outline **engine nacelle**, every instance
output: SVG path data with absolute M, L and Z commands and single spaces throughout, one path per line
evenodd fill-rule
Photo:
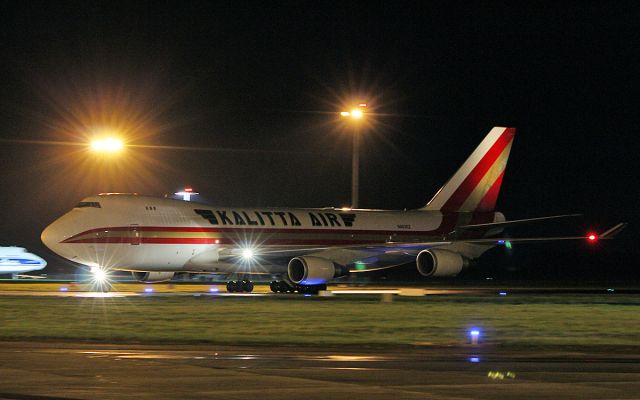
M 465 268 L 469 266 L 469 260 L 457 253 L 445 250 L 437 249 L 428 249 L 420 252 L 416 258 L 417 270 L 422 276 L 429 277 L 452 277 L 457 275 Z
M 132 272 L 133 277 L 138 281 L 144 283 L 157 283 L 164 282 L 168 281 L 172 279 L 175 273 L 173 272 Z
M 323 284 L 332 279 L 343 275 L 347 273 L 346 268 L 333 263 L 333 262 L 324 258 L 312 256 L 304 256 L 292 258 L 288 264 L 288 275 L 290 280 L 294 283 L 302 285 L 316 285 Z

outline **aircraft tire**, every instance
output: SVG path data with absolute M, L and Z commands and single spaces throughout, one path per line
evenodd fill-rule
M 254 285 L 252 281 L 247 280 L 243 280 L 241 283 L 241 290 L 242 292 L 251 293 L 253 290 L 254 289 Z

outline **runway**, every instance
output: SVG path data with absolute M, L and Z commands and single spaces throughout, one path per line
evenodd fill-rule
M 124 297 L 147 296 L 220 296 L 239 297 L 272 296 L 282 297 L 291 296 L 301 296 L 297 294 L 280 294 L 272 293 L 268 284 L 256 284 L 253 293 L 227 293 L 225 284 L 217 283 L 208 284 L 192 283 L 160 283 L 154 284 L 132 283 L 113 283 L 108 292 L 104 293 L 99 291 L 89 283 L 26 281 L 0 281 L 0 296 L 42 296 L 65 297 Z M 404 287 L 398 284 L 376 285 L 353 285 L 339 284 L 329 285 L 326 292 L 319 294 L 327 296 L 374 295 L 391 297 L 396 296 L 416 297 L 434 295 L 490 295 L 527 294 L 531 295 L 566 294 L 584 294 L 615 293 L 640 294 L 640 287 L 625 285 L 616 287 L 604 286 L 564 286 L 560 285 L 536 286 L 524 286 L 507 283 L 502 285 L 455 286 L 449 287 L 434 285 L 412 285 Z
M 640 391 L 640 355 L 628 352 L 612 353 L 605 349 L 587 354 L 576 351 L 502 351 L 498 348 L 483 347 L 433 348 L 319 348 L 265 347 L 121 345 L 14 342 L 0 342 L 0 399 L 115 399 L 128 398 L 151 399 L 259 398 L 268 400 L 285 398 L 324 399 L 340 398 L 359 399 L 542 399 L 637 399 Z
M 11 282 L 9 283 L 0 283 L 0 296 L 43 296 L 66 297 L 121 297 L 144 296 L 184 296 L 194 295 L 239 297 L 256 296 L 301 296 L 297 294 L 278 294 L 271 292 L 268 284 L 256 284 L 253 293 L 227 293 L 225 284 L 179 284 L 165 283 L 153 284 L 131 283 L 113 283 L 108 292 L 101 292 L 88 283 L 62 282 Z M 484 289 L 464 288 L 460 289 L 446 288 L 408 287 L 403 288 L 390 286 L 358 286 L 334 285 L 328 287 L 326 292 L 319 294 L 324 296 L 343 295 L 387 295 L 414 296 L 483 293 L 488 291 Z

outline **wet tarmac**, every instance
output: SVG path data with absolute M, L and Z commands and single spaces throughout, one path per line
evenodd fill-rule
M 640 399 L 640 355 L 628 350 L 529 350 L 505 349 L 476 346 L 445 348 L 422 347 L 402 348 L 350 348 L 236 347 L 222 346 L 77 344 L 50 342 L 0 342 L 0 399 L 202 399 L 206 398 L 255 399 L 515 399 Z
M 13 281 L 0 282 L 0 296 L 43 296 L 66 297 L 120 297 L 143 296 L 188 296 L 193 295 L 247 297 L 260 296 L 297 297 L 301 294 L 290 294 L 272 293 L 267 284 L 256 284 L 255 288 L 253 293 L 227 293 L 224 284 L 181 284 L 165 283 L 153 284 L 131 283 L 114 283 L 108 292 L 97 291 L 91 284 L 71 282 Z M 574 294 L 640 294 L 640 289 L 637 285 L 616 287 L 600 286 L 583 287 L 579 286 L 559 286 L 555 285 L 539 286 L 515 286 L 511 285 L 479 286 L 466 286 L 448 287 L 424 285 L 418 286 L 400 287 L 396 285 L 368 285 L 364 286 L 348 285 L 330 285 L 327 290 L 319 295 L 336 296 L 365 295 L 388 296 L 397 296 L 462 295 L 499 295 L 516 294 L 539 295 Z
M 225 285 L 217 284 L 204 285 L 200 284 L 162 284 L 116 283 L 112 285 L 108 291 L 104 292 L 98 290 L 90 284 L 79 284 L 72 282 L 12 282 L 10 283 L 0 283 L 0 296 L 92 297 L 120 297 L 143 296 L 187 296 L 196 295 L 242 297 L 270 296 L 287 297 L 300 297 L 297 293 L 288 294 L 276 293 L 271 292 L 268 285 L 256 285 L 253 293 L 227 293 Z M 438 295 L 478 294 L 496 291 L 476 288 L 443 288 L 413 287 L 403 288 L 388 286 L 356 286 L 336 285 L 319 294 L 324 296 L 362 295 L 415 296 Z

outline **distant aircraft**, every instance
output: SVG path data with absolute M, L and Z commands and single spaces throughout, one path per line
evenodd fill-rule
M 46 261 L 32 253 L 27 252 L 25 248 L 19 247 L 0 247 L 0 275 L 7 274 L 11 274 L 15 277 L 18 274 L 44 269 L 47 264 Z
M 58 254 L 72 261 L 96 268 L 132 271 L 135 278 L 146 283 L 170 280 L 176 272 L 234 274 L 245 278 L 227 283 L 228 292 L 251 292 L 254 285 L 248 278 L 256 273 L 276 276 L 270 287 L 275 292 L 314 293 L 325 288 L 328 281 L 348 274 L 387 269 L 414 262 L 419 273 L 426 277 L 449 277 L 457 275 L 475 259 L 494 246 L 520 242 L 571 239 L 610 239 L 626 226 L 621 223 L 599 235 L 572 237 L 506 239 L 500 235 L 507 226 L 570 216 L 566 215 L 507 221 L 503 214 L 494 210 L 515 133 L 515 128 L 494 127 L 454 175 L 423 208 L 409 211 L 393 211 L 353 209 L 226 208 L 170 199 L 127 194 L 104 194 L 87 198 L 44 230 L 41 237 L 44 244 Z

